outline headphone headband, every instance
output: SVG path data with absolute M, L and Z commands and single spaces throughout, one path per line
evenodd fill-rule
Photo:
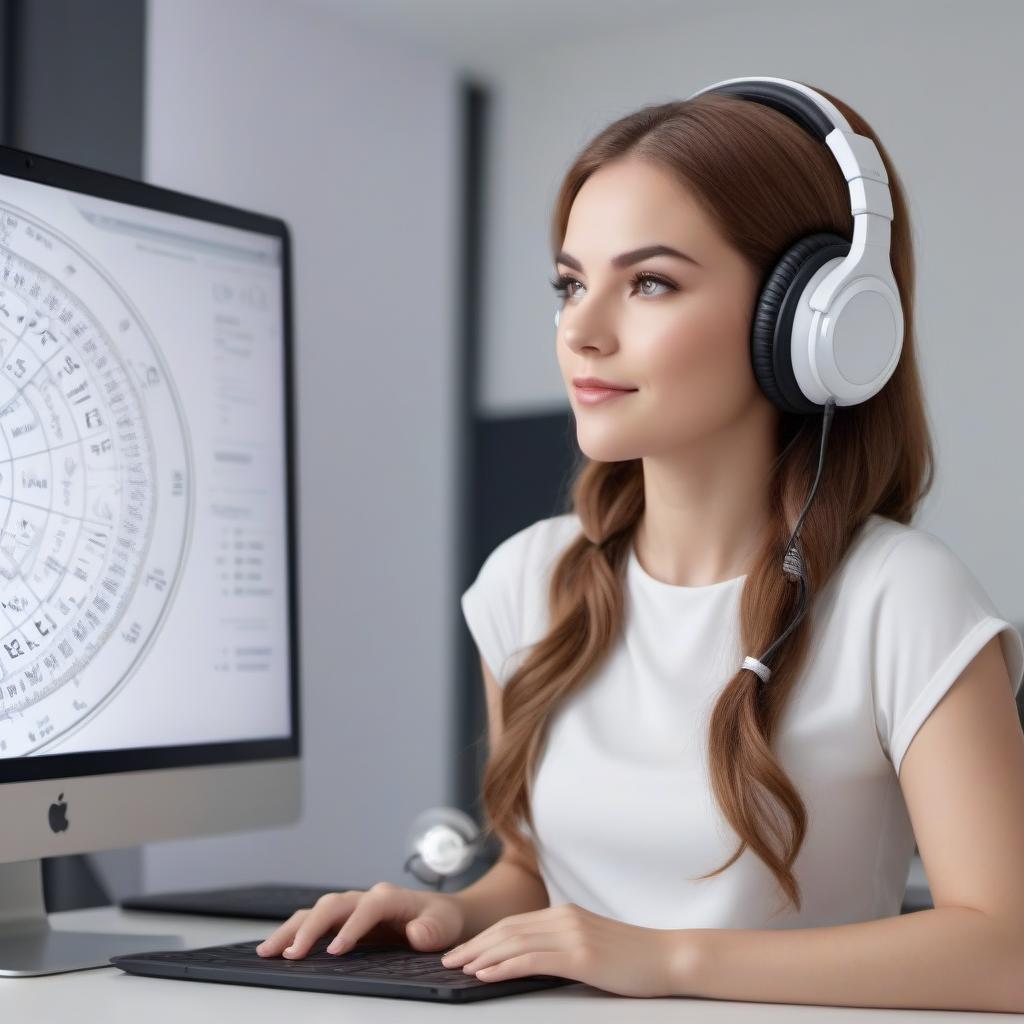
M 893 215 L 887 172 L 873 139 L 854 133 L 846 118 L 832 102 L 810 87 L 791 80 L 767 77 L 744 77 L 724 80 L 701 89 L 691 95 L 689 99 L 708 93 L 731 95 L 769 106 L 789 117 L 815 138 L 825 143 L 833 153 L 849 186 L 854 232 L 852 249 L 844 264 L 844 278 L 872 273 L 882 278 L 891 277 L 889 262 L 890 228 Z M 841 282 L 839 275 L 832 275 L 832 287 L 827 277 L 810 301 L 813 308 L 824 310 L 834 297 Z
M 712 92 L 734 95 L 770 106 L 801 124 L 803 128 L 822 142 L 826 142 L 827 137 L 835 127 L 852 134 L 851 127 L 839 109 L 825 97 L 801 83 L 779 78 L 766 78 L 742 77 L 728 79 L 701 89 L 691 95 L 690 99 L 705 93 Z

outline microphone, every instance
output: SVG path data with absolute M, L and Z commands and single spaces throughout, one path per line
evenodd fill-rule
M 445 879 L 461 875 L 473 864 L 482 849 L 484 839 L 478 826 L 470 816 L 455 807 L 439 806 L 424 811 L 415 820 L 409 832 L 406 847 L 409 852 L 403 870 L 412 874 L 420 881 L 441 891 Z

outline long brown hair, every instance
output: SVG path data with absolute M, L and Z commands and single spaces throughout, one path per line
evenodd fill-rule
M 809 579 L 811 609 L 772 658 L 770 683 L 739 667 L 717 700 L 709 722 L 709 775 L 718 805 L 740 840 L 730 860 L 700 879 L 725 871 L 749 847 L 769 867 L 785 897 L 800 909 L 800 891 L 791 869 L 808 828 L 806 806 L 770 747 L 778 721 L 805 659 L 813 622 L 813 595 L 824 587 L 868 516 L 875 513 L 907 525 L 934 481 L 934 456 L 914 345 L 914 260 L 906 197 L 887 152 L 864 119 L 833 95 L 818 89 L 842 111 L 854 132 L 873 138 L 887 170 L 894 214 L 891 230 L 892 264 L 904 311 L 905 331 L 900 362 L 881 392 L 863 403 L 836 408 L 818 489 L 801 528 L 800 543 Z M 853 228 L 848 186 L 831 151 L 785 115 L 762 104 L 718 93 L 645 107 L 612 122 L 588 144 L 566 173 L 555 203 L 551 228 L 552 259 L 560 251 L 574 197 L 588 177 L 608 162 L 629 156 L 643 159 L 670 173 L 696 198 L 724 236 L 766 278 L 784 251 L 804 235 L 827 230 L 852 240 Z M 642 459 L 604 463 L 584 458 L 571 483 L 569 501 L 583 528 L 553 566 L 548 593 L 550 628 L 503 687 L 503 733 L 485 765 L 482 785 L 486 832 L 522 851 L 518 822 L 524 819 L 535 834 L 529 791 L 550 720 L 558 707 L 596 672 L 621 630 L 625 566 L 644 505 Z M 818 473 L 822 417 L 780 412 L 770 494 L 772 525 L 744 584 L 740 604 L 742 650 L 758 657 L 787 629 L 798 607 L 799 589 L 782 571 L 784 551 Z

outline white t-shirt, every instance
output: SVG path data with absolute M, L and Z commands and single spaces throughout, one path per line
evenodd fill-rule
M 623 634 L 596 673 L 555 712 L 533 785 L 534 845 L 552 906 L 569 902 L 624 922 L 651 928 L 789 928 L 851 923 L 899 914 L 915 840 L 897 776 L 910 740 L 953 682 L 991 636 L 999 634 L 1015 694 L 1024 678 L 1024 640 L 998 613 L 975 577 L 942 540 L 925 531 L 875 514 L 868 519 L 826 587 L 811 601 L 812 637 L 806 663 L 790 695 L 772 747 L 808 807 L 808 832 L 793 867 L 804 905 L 799 913 L 785 900 L 771 873 L 749 848 L 724 873 L 705 880 L 693 879 L 721 866 L 737 847 L 737 835 L 717 809 L 707 770 L 707 721 L 714 702 L 748 653 L 739 647 L 738 606 L 746 575 L 702 587 L 673 586 L 649 576 L 630 549 Z M 547 589 L 552 565 L 582 530 L 575 512 L 538 521 L 496 546 L 460 602 L 481 655 L 502 687 L 548 629 Z

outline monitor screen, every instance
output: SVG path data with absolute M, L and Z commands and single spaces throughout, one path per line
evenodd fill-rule
M 61 759 L 60 774 L 240 759 L 248 754 L 295 753 L 295 741 L 294 579 L 291 495 L 290 350 L 287 229 L 279 220 L 47 160 L 45 178 L 7 151 L 0 163 L 0 778 L 48 777 L 48 769 L 24 764 Z

